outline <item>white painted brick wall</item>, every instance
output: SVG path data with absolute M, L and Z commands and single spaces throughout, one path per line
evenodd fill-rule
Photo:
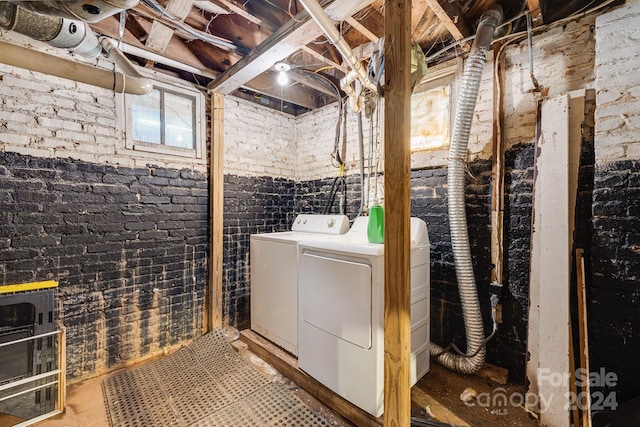
M 225 96 L 224 127 L 224 155 L 225 173 L 247 176 L 269 176 L 295 179 L 296 160 L 295 118 L 291 116 L 269 108 L 230 96 Z
M 116 116 L 123 98 L 110 90 L 1 64 L 0 65 L 0 150 L 9 151 L 40 157 L 68 157 L 89 162 L 134 167 L 144 167 L 149 164 L 180 169 L 186 168 L 203 172 L 207 170 L 206 158 L 196 160 L 184 157 L 140 152 L 127 149 L 123 139 L 124 121 Z M 12 32 L 5 32 L 0 36 L 1 40 L 70 58 L 65 52 L 37 42 Z M 87 60 L 76 56 L 74 60 L 112 70 L 115 66 L 105 58 Z M 209 136 L 205 131 L 204 139 Z
M 596 86 L 595 141 L 597 162 L 640 159 L 640 74 L 638 70 L 640 66 L 640 2 L 633 2 L 623 7 L 599 16 L 596 21 L 596 49 L 595 60 Z
M 550 30 L 533 38 L 534 73 L 540 84 L 549 88 L 549 97 L 581 88 L 591 88 L 595 86 L 593 65 L 595 53 L 593 31 L 595 18 L 589 17 Z M 531 142 L 535 136 L 536 98 L 531 91 L 533 87 L 529 74 L 529 58 L 526 40 L 506 48 L 505 98 L 504 103 L 505 120 L 503 127 L 506 148 L 521 142 Z M 337 107 L 333 105 L 299 116 L 296 121 L 296 137 L 298 141 L 298 178 L 303 180 L 324 178 L 335 175 L 335 169 L 330 166 L 330 156 L 333 146 Z M 491 53 L 483 73 L 469 143 L 469 160 L 490 158 L 492 151 L 493 117 L 493 61 Z M 412 168 L 447 165 L 448 149 L 417 153 L 412 156 Z M 357 155 L 355 115 L 349 114 L 349 143 L 347 159 L 351 160 L 350 154 Z M 368 141 L 368 125 L 365 120 L 365 141 Z M 355 169 L 350 173 L 358 173 Z

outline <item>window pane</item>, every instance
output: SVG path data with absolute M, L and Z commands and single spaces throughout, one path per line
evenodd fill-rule
M 193 112 L 195 99 L 180 96 L 169 93 L 165 93 L 165 141 L 166 145 L 171 146 L 192 149 L 195 147 L 194 134 L 194 117 Z
M 147 95 L 132 96 L 131 109 L 133 140 L 151 143 L 161 144 L 160 94 L 159 90 L 155 89 Z
M 411 132 L 411 151 L 440 148 L 448 145 L 450 137 L 449 133 L 450 125 L 450 86 L 445 86 L 412 95 Z

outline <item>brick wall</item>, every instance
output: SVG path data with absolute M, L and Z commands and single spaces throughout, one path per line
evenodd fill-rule
M 133 360 L 199 335 L 202 330 L 204 295 L 207 280 L 208 218 L 208 195 L 206 175 L 193 171 L 152 167 L 142 168 L 116 167 L 68 159 L 41 158 L 3 151 L 0 155 L 0 222 L 0 282 L 7 284 L 56 279 L 60 284 L 58 296 L 63 323 L 67 327 L 68 377 L 74 379 L 100 372 L 122 361 Z
M 635 1 L 611 12 L 599 16 L 596 22 L 596 49 L 595 60 L 596 78 L 595 165 L 593 183 L 593 194 L 591 242 L 589 288 L 589 321 L 591 365 L 592 370 L 604 369 L 617 375 L 617 384 L 611 388 L 595 387 L 599 391 L 615 391 L 618 404 L 640 394 L 640 363 L 636 353 L 640 343 L 640 311 L 637 306 L 640 301 L 640 160 L 640 108 L 638 103 L 640 83 L 638 72 L 640 50 L 637 43 L 640 33 L 637 23 L 640 16 L 640 2 Z

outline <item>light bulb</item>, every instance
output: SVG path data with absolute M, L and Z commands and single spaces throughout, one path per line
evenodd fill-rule
M 286 71 L 282 70 L 278 73 L 277 81 L 279 85 L 284 86 L 288 84 L 289 83 L 289 79 L 287 74 Z

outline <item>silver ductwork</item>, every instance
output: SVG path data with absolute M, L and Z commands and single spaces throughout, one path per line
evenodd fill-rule
M 19 5 L 23 8 L 37 13 L 94 23 L 120 12 L 120 11 L 134 7 L 138 4 L 139 0 L 30 0 L 26 1 L 12 1 L 12 3 Z
M 25 35 L 33 39 L 45 42 L 55 47 L 67 49 L 80 55 L 89 58 L 99 56 L 101 48 L 97 38 L 85 22 L 67 18 L 44 15 L 33 12 L 15 4 L 0 1 L 0 28 Z
M 465 327 L 467 342 L 466 355 L 454 354 L 431 342 L 431 353 L 439 363 L 450 369 L 466 374 L 474 373 L 483 365 L 486 353 L 483 323 L 476 286 L 469 242 L 465 204 L 465 174 L 468 141 L 482 74 L 495 29 L 502 19 L 502 10 L 497 4 L 484 13 L 481 19 L 469 57 L 465 65 L 455 119 L 448 163 L 448 209 L 452 247 Z

